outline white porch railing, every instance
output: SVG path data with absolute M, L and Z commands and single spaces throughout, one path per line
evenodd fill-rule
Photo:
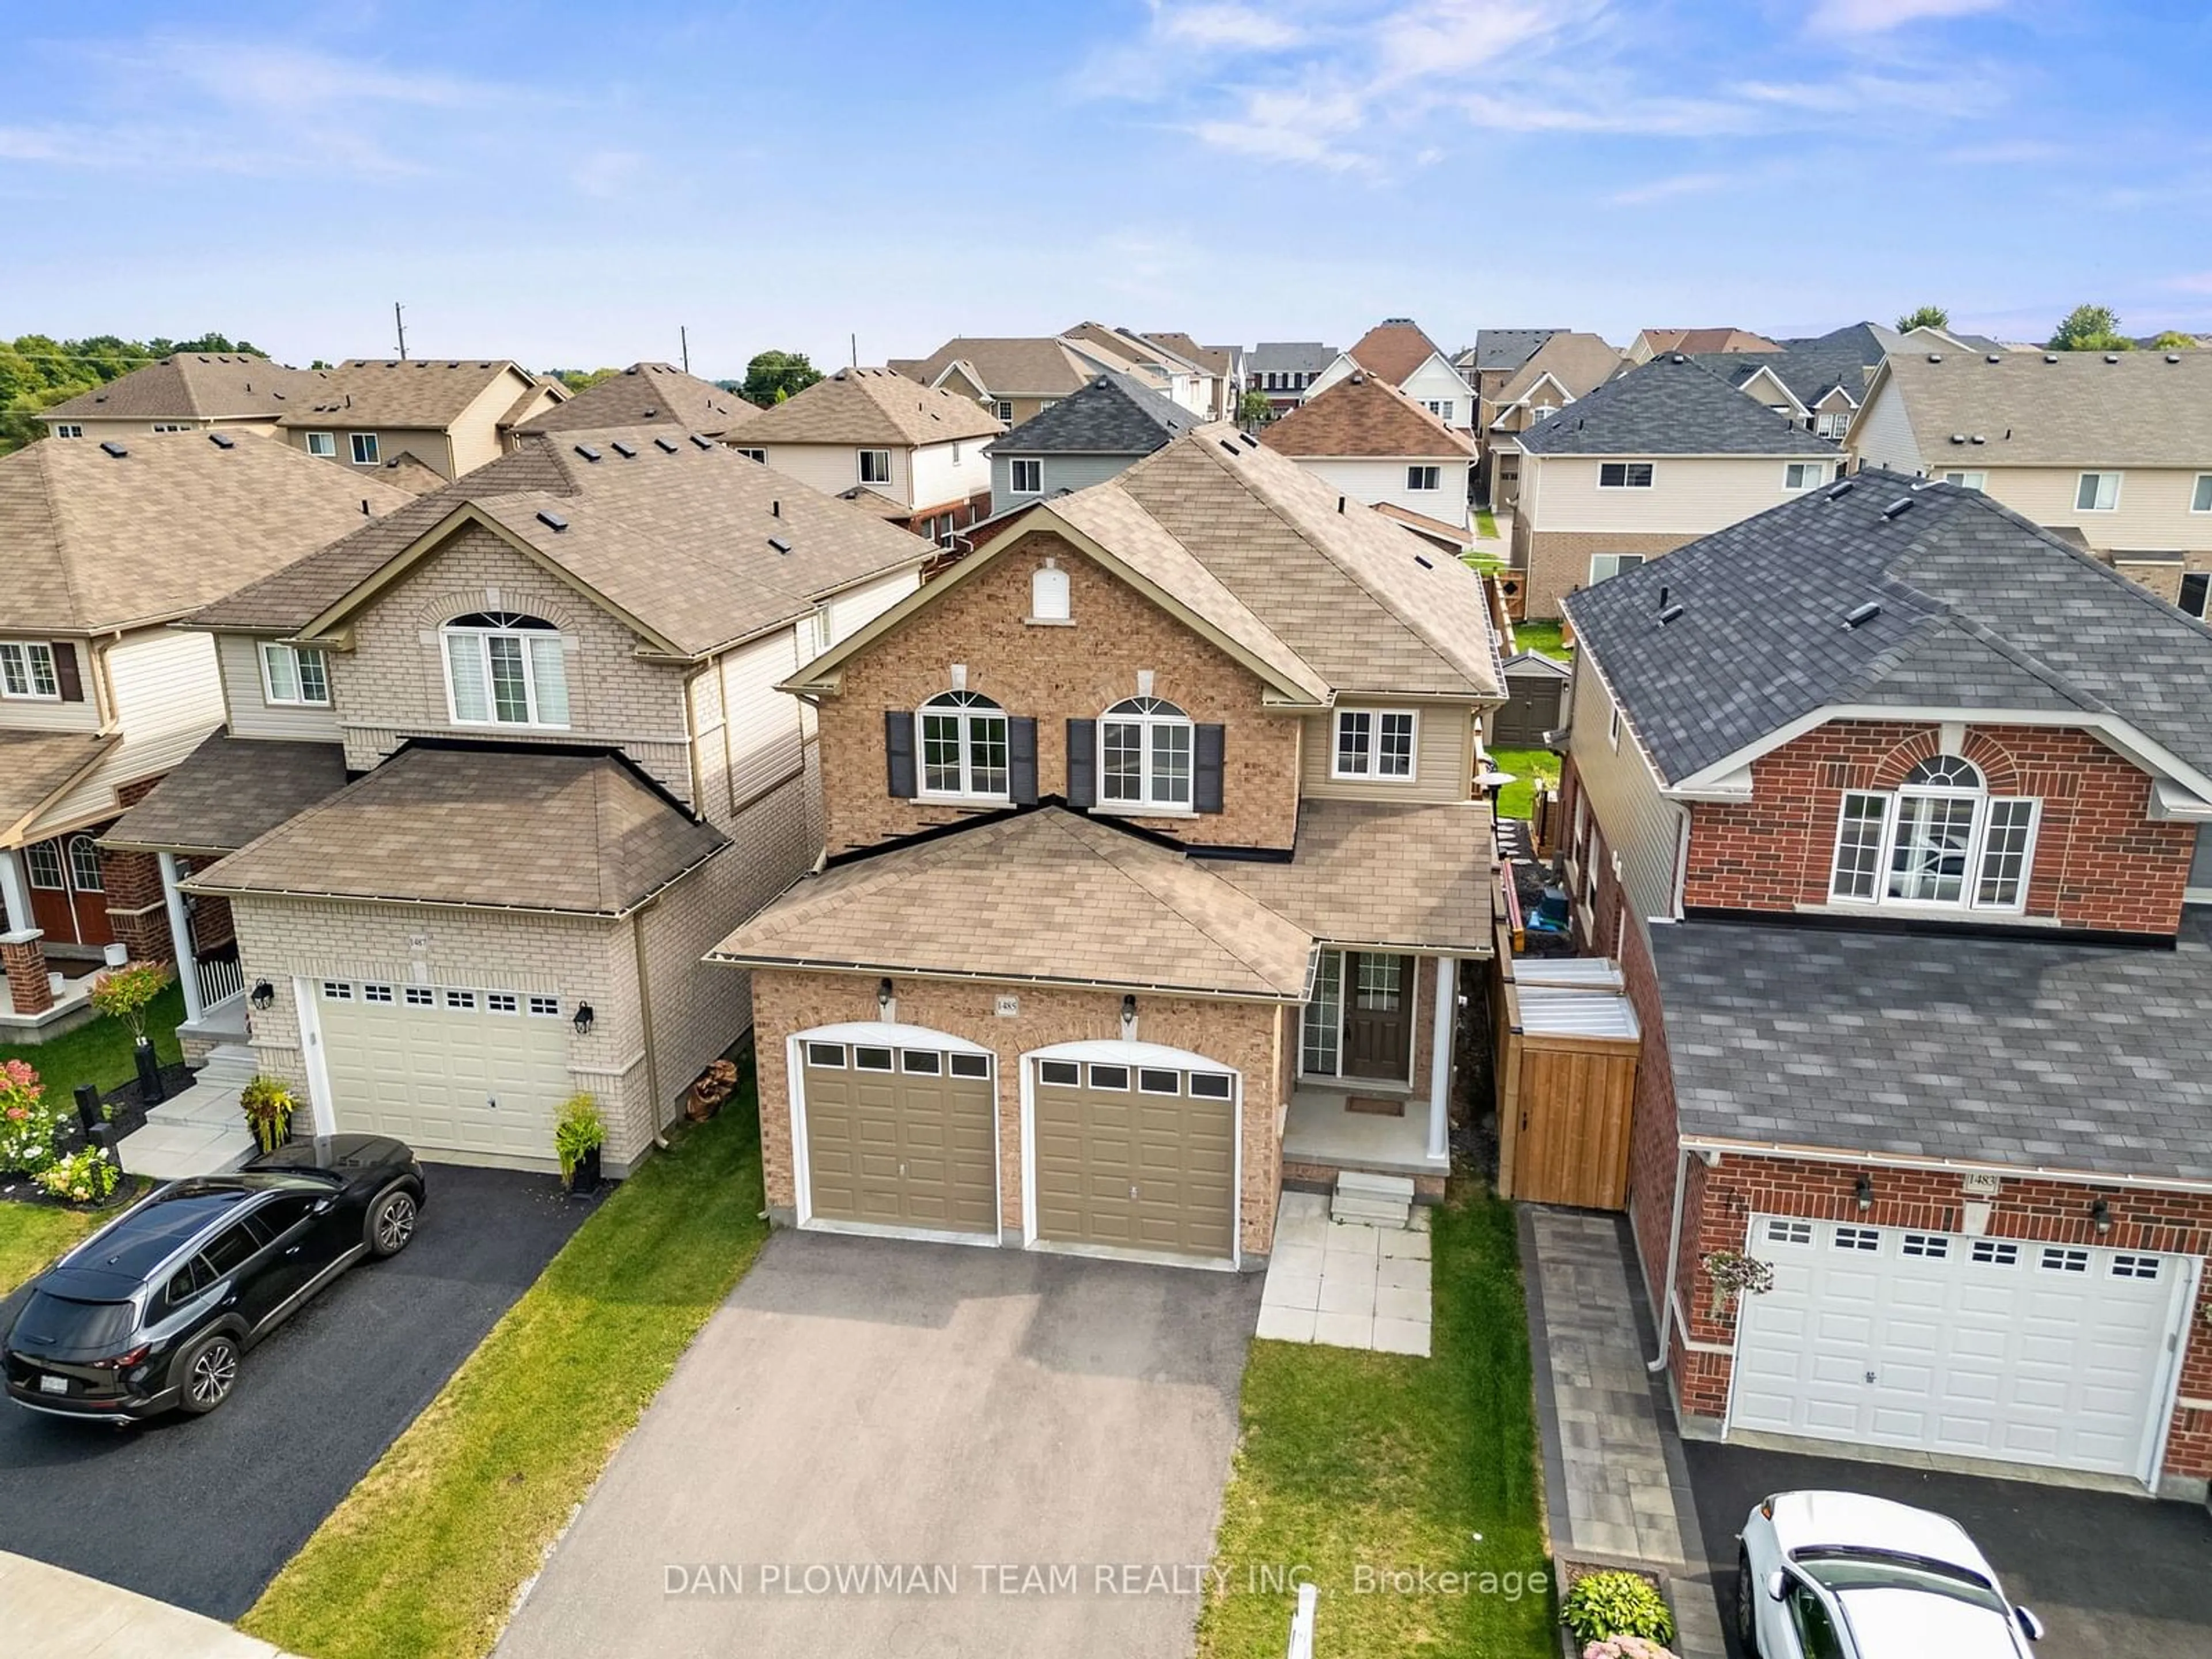
M 243 963 L 235 957 L 196 962 L 194 967 L 203 1008 L 208 1009 L 244 992 Z

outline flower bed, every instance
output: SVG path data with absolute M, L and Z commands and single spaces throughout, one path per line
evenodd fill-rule
M 1656 1636 L 1613 1635 L 1611 1641 L 1595 1632 L 1580 1635 L 1565 1626 L 1566 1615 L 1583 1599 L 1576 1595 L 1576 1587 L 1585 1580 L 1635 1579 L 1650 1587 L 1650 1599 L 1627 1587 L 1629 1594 L 1606 1596 L 1604 1601 L 1618 1607 L 1631 1602 L 1648 1607 L 1654 1599 L 1663 1618 L 1664 1641 L 1674 1640 L 1678 1626 L 1667 1574 L 1639 1565 L 1560 1555 L 1556 1557 L 1554 1579 L 1563 1612 L 1559 1634 L 1561 1651 L 1569 1659 L 1674 1659 L 1671 1652 Z

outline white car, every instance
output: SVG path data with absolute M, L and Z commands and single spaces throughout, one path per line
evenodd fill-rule
M 1741 1536 L 1735 1614 L 1736 1635 L 1747 1659 L 2028 1659 L 2028 1643 L 2042 1639 L 2043 1627 L 2032 1612 L 2008 1602 L 1990 1565 L 1963 1528 L 1946 1516 L 1875 1497 L 1841 1492 L 1797 1492 L 1771 1496 L 1751 1511 Z

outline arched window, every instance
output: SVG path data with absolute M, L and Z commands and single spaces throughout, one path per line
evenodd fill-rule
M 1192 804 L 1193 724 L 1182 708 L 1155 697 L 1139 696 L 1113 705 L 1099 720 L 1101 805 L 1188 810 Z
M 1031 619 L 1038 621 L 1066 621 L 1071 617 L 1068 573 L 1064 569 L 1053 565 L 1039 567 L 1033 575 Z
M 1889 896 L 1901 900 L 1955 903 L 1962 898 L 1967 863 L 1984 793 L 1981 775 L 1971 763 L 1954 756 L 1939 755 L 1915 765 L 1900 789 L 1889 878 Z
M 533 616 L 502 611 L 483 611 L 456 617 L 443 629 L 451 714 L 456 723 L 567 727 L 569 719 L 562 639 L 552 623 Z
M 99 848 L 90 835 L 78 835 L 69 839 L 68 848 L 71 885 L 76 891 L 88 893 L 104 892 L 104 881 Z
M 917 710 L 917 745 L 922 760 L 920 794 L 924 798 L 1005 800 L 1009 796 L 1007 717 L 1000 705 L 986 696 L 966 690 L 953 690 L 931 699 Z
M 1856 902 L 1950 905 L 1980 909 L 2019 910 L 2025 906 L 2039 802 L 2031 798 L 1990 796 L 1983 773 L 1960 757 L 1946 753 L 1916 764 L 1895 792 L 1849 791 L 1843 795 L 1830 891 L 1835 900 Z

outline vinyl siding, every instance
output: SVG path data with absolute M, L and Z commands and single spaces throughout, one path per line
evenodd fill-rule
M 1023 454 L 1019 459 L 1041 460 L 1043 497 L 1065 490 L 1077 490 L 1111 479 L 1142 458 L 1135 455 Z M 992 512 L 997 514 L 1038 501 L 1042 497 L 1034 491 L 1016 495 L 1012 489 L 1011 454 L 998 454 L 991 458 Z
M 456 477 L 453 447 L 445 428 L 363 425 L 356 422 L 349 423 L 343 411 L 333 411 L 332 423 L 313 429 L 333 433 L 335 441 L 334 463 L 366 477 L 379 474 L 381 464 L 393 459 L 404 451 L 443 473 Z M 356 465 L 351 459 L 351 434 L 372 432 L 378 439 L 379 465 Z M 283 435 L 288 445 L 304 453 L 307 448 L 307 429 L 287 428 Z
M 2212 471 L 2212 453 L 2197 470 L 1991 467 L 1984 459 L 1994 444 L 1962 453 L 1955 463 L 1944 457 L 1929 471 L 1937 477 L 1947 470 L 1987 471 L 1986 493 L 2006 506 L 2045 527 L 2076 526 L 2091 547 L 2102 550 L 2212 552 L 2212 514 L 2190 511 L 2197 477 Z M 2080 476 L 2084 470 L 2119 471 L 2123 473 L 2118 507 L 2112 512 L 2081 512 L 2075 506 Z
M 835 594 L 829 599 L 830 645 L 842 641 L 902 600 L 920 586 L 919 567 L 905 569 Z
M 926 445 L 912 452 L 909 462 L 912 481 L 911 502 L 918 507 L 939 507 L 987 493 L 992 486 L 992 464 L 983 451 L 990 438 L 979 437 L 951 443 Z
M 1674 919 L 1674 869 L 1687 807 L 1663 799 L 1659 783 L 1624 721 L 1617 751 L 1607 737 L 1613 703 L 1587 655 L 1578 660 L 1571 694 L 1571 750 L 1577 778 L 1603 835 L 1608 866 L 1614 852 L 1621 858 L 1621 882 L 1635 914 L 1644 919 Z
M 1822 461 L 1831 472 L 1842 458 L 1801 457 L 1623 457 L 1607 459 L 1649 459 L 1654 466 L 1653 484 L 1643 489 L 1600 487 L 1601 459 L 1594 457 L 1528 455 L 1524 458 L 1519 513 L 1533 532 L 1614 532 L 1698 535 L 1717 531 L 1799 497 L 1802 492 L 1784 489 L 1785 467 L 1793 460 Z
M 864 445 L 768 444 L 750 446 L 763 449 L 768 466 L 826 494 L 838 495 L 860 484 L 858 452 Z M 909 449 L 890 447 L 891 477 L 888 483 L 869 485 L 870 489 L 911 508 L 915 505 Z
M 1449 425 L 1459 430 L 1471 429 L 1475 416 L 1475 398 L 1460 376 L 1433 356 L 1400 388 L 1417 403 L 1449 399 L 1454 404 Z
M 1334 714 L 1310 715 L 1303 722 L 1300 796 L 1398 803 L 1464 800 L 1472 794 L 1474 713 L 1466 705 L 1426 704 L 1417 707 L 1415 778 L 1401 783 L 1333 778 Z
M 222 723 L 224 711 L 214 643 L 210 635 L 148 629 L 132 634 L 105 653 L 122 741 L 104 756 L 88 775 L 42 814 L 28 840 L 112 814 L 119 787 L 165 774 Z
M 793 631 L 785 631 L 726 653 L 691 681 L 695 740 L 704 813 L 725 829 L 732 829 L 741 810 L 765 792 L 799 771 L 802 736 L 797 700 L 775 688 L 799 664 Z
M 1470 524 L 1468 495 L 1468 459 L 1462 454 L 1427 457 L 1328 459 L 1299 458 L 1299 465 L 1334 488 L 1369 506 L 1385 501 L 1466 531 Z M 1414 491 L 1407 487 L 1407 469 L 1415 465 L 1436 465 L 1439 471 L 1439 488 L 1433 491 Z
M 1893 382 L 1885 380 L 1878 393 L 1861 410 L 1851 434 L 1851 452 L 1864 465 L 1887 468 L 1910 474 L 1921 473 L 1925 464 L 1902 398 Z
M 261 640 L 240 635 L 215 635 L 232 735 L 241 738 L 307 741 L 337 742 L 340 736 L 336 708 L 269 704 L 258 656 Z M 327 659 L 331 673 L 336 673 L 335 656 Z

